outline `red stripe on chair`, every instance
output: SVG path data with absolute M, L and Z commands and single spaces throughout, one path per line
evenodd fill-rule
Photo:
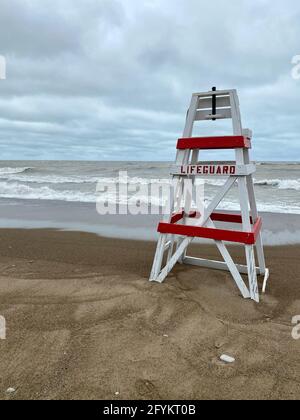
M 203 137 L 183 138 L 179 139 L 177 145 L 177 149 L 181 150 L 194 149 L 226 149 L 247 148 L 251 148 L 251 140 L 246 137 L 242 136 L 224 136 L 220 137 Z
M 175 213 L 173 214 L 171 218 L 171 222 L 169 223 L 174 224 L 175 224 L 181 220 L 182 220 L 184 216 L 184 212 L 182 210 L 181 212 Z
M 233 223 L 237 224 L 241 224 L 242 222 L 242 216 L 238 214 L 222 213 L 212 213 L 211 218 L 211 220 L 216 221 Z M 183 211 L 173 214 L 173 215 L 171 219 L 171 223 L 173 224 L 178 222 L 184 218 L 184 211 Z M 200 218 L 201 216 L 200 214 L 194 211 L 189 214 L 188 218 Z M 253 221 L 251 216 L 250 219 L 250 223 L 253 224 Z
M 242 216 L 237 214 L 221 213 L 214 213 L 211 215 L 211 219 L 214 221 L 226 222 L 240 224 L 242 223 Z M 250 223 L 253 224 L 253 221 L 251 216 L 250 219 Z
M 173 224 L 178 222 L 184 218 L 185 213 L 184 211 L 180 211 L 182 212 L 175 213 L 172 215 L 171 222 L 169 222 Z M 199 213 L 195 211 L 191 211 L 188 217 L 191 218 L 199 218 L 201 217 L 200 213 Z
M 255 224 L 252 232 L 233 231 L 229 230 L 218 229 L 201 227 L 190 226 L 184 225 L 178 225 L 170 223 L 160 223 L 158 227 L 158 232 L 164 234 L 172 234 L 190 237 L 196 237 L 237 243 L 241 243 L 247 245 L 254 245 L 261 228 L 262 224 L 261 218 L 259 218 Z

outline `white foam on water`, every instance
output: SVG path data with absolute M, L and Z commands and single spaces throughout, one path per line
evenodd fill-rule
M 0 173 L 0 179 L 3 179 L 11 181 L 20 182 L 31 184 L 66 184 L 70 183 L 76 184 L 95 183 L 98 181 L 99 177 L 93 177 L 71 176 L 47 175 L 23 175 L 13 174 L 9 176 L 4 176 Z
M 78 191 L 61 191 L 52 189 L 47 186 L 37 187 L 39 188 L 33 188 L 27 185 L 22 184 L 18 183 L 6 182 L 0 182 L 0 197 L 5 198 L 19 199 L 34 200 L 56 200 L 84 202 L 95 202 L 95 194 L 86 193 Z
M 127 183 L 129 179 L 131 184 L 147 185 L 152 179 L 157 183 L 169 183 L 171 180 L 158 178 L 130 177 L 110 177 L 82 175 L 75 175 L 71 176 L 59 174 L 47 174 L 39 172 L 38 170 L 30 167 L 4 167 L 0 169 L 0 179 L 26 183 L 49 184 L 85 184 L 89 183 L 94 184 L 99 182 L 109 184 L 120 184 Z M 277 188 L 281 190 L 300 190 L 300 179 L 267 179 L 254 179 L 254 184 L 258 187 L 270 187 Z M 224 185 L 226 180 L 222 178 L 215 179 L 203 179 L 195 181 L 198 183 L 204 183 L 207 185 L 219 187 Z
M 0 198 L 20 199 L 27 200 L 46 200 L 57 201 L 78 202 L 87 203 L 106 202 L 113 204 L 128 204 L 128 200 L 130 205 L 130 196 L 129 200 L 126 195 L 117 195 L 111 191 L 104 191 L 103 193 L 97 192 L 84 192 L 76 190 L 56 190 L 47 186 L 33 187 L 24 184 L 2 181 L 0 184 Z M 159 206 L 165 203 L 160 197 L 142 195 L 138 193 L 137 197 L 141 204 Z M 135 197 L 133 194 L 131 197 Z
M 3 175 L 8 175 L 8 176 L 12 174 L 19 174 L 24 173 L 33 168 L 27 167 L 14 168 L 12 167 L 2 167 L 4 168 L 0 168 L 0 176 Z
M 129 182 L 132 184 L 148 185 L 152 180 L 151 178 L 129 177 L 111 177 L 89 176 L 69 176 L 42 174 L 34 175 L 36 174 L 25 175 L 20 172 L 12 172 L 10 173 L 6 172 L 0 173 L 0 179 L 5 180 L 27 183 L 46 184 L 94 184 L 98 183 L 109 184 L 125 184 Z M 154 182 L 160 184 L 171 183 L 170 179 L 157 179 L 153 178 Z
M 256 186 L 267 186 L 276 187 L 282 190 L 284 189 L 287 190 L 295 190 L 299 191 L 300 189 L 300 179 L 281 179 L 283 180 L 277 179 L 265 179 L 263 180 L 255 180 L 255 182 L 254 182 Z
M 89 163 L 82 166 L 78 163 L 74 162 L 47 164 L 42 162 L 30 168 L 31 162 L 20 164 L 16 161 L 16 168 L 11 164 L 4 165 L 0 170 L 0 198 L 28 200 L 54 200 L 91 203 L 98 201 L 107 201 L 113 204 L 126 204 L 127 197 L 116 197 L 110 186 L 124 185 L 128 183 L 133 186 L 130 190 L 132 196 L 135 186 L 147 186 L 151 182 L 159 186 L 171 185 L 171 181 L 168 177 L 168 165 L 149 165 L 142 163 L 112 163 L 108 165 L 101 164 L 93 166 Z M 300 214 L 300 200 L 297 200 L 297 193 L 300 189 L 300 179 L 297 171 L 286 165 L 284 167 L 269 165 L 266 171 L 261 170 L 260 179 L 254 179 L 258 199 L 258 207 L 260 211 L 269 212 L 295 214 Z M 197 179 L 196 184 L 200 184 L 204 182 L 207 187 L 205 193 L 212 197 L 216 189 L 224 185 L 226 179 L 220 178 L 212 178 L 208 179 Z M 219 208 L 223 210 L 239 210 L 236 191 L 229 195 Z M 151 196 L 149 199 L 146 195 L 139 198 L 142 204 L 162 205 L 162 199 Z M 133 171 L 129 177 L 124 176 L 118 177 L 119 167 Z M 104 193 L 96 192 L 97 183 L 108 189 Z M 106 170 L 110 176 L 105 177 Z M 96 176 L 99 171 L 102 175 Z M 269 174 L 273 170 L 273 176 Z
M 0 184 L 0 197 L 4 198 L 30 200 L 46 200 L 90 203 L 101 202 L 107 202 L 113 204 L 128 204 L 127 196 L 117 195 L 112 191 L 104 191 L 103 193 L 86 191 L 88 192 L 73 190 L 57 190 L 47 186 L 33 187 L 19 183 L 3 181 Z M 279 202 L 275 203 L 258 203 L 258 207 L 259 211 L 264 212 L 300 214 L 300 206 L 293 205 L 288 205 L 284 202 Z M 158 206 L 164 204 L 160 197 L 154 196 L 149 197 L 145 195 L 137 194 L 138 198 L 142 204 Z M 239 210 L 239 202 L 226 200 L 219 206 L 219 209 L 226 210 Z
M 254 179 L 254 185 L 258 187 L 277 187 L 278 189 L 285 190 L 295 190 L 299 191 L 300 189 L 300 179 L 264 179 L 262 180 Z M 225 179 L 214 179 L 212 180 L 205 180 L 205 184 L 215 186 L 223 186 L 225 182 Z
M 266 203 L 258 202 L 257 205 L 259 212 L 277 213 L 296 214 L 300 214 L 300 206 L 292 205 L 286 205 L 288 204 L 284 202 L 270 203 Z M 240 211 L 240 206 L 238 202 L 228 201 L 224 200 L 226 201 L 222 202 L 218 208 L 219 210 L 232 211 Z

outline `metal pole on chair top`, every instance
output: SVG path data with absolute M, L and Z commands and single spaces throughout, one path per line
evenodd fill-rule
M 216 95 L 212 95 L 212 116 L 215 116 L 217 111 L 217 99 Z M 216 92 L 216 87 L 214 87 L 213 86 L 212 91 Z M 216 121 L 216 118 L 211 119 L 214 121 Z

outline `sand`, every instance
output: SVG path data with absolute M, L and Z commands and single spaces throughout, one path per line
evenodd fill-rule
M 243 300 L 228 273 L 178 265 L 163 286 L 147 282 L 155 247 L 155 243 L 108 239 L 86 233 L 39 230 L 1 230 L 0 257 L 0 314 L 7 319 L 7 340 L 0 340 L 0 399 L 252 399 L 300 399 L 300 341 L 292 338 L 292 316 L 300 315 L 299 260 L 299 246 L 267 247 L 266 255 L 271 274 L 268 291 L 259 305 L 251 301 Z M 192 255 L 218 258 L 218 252 L 212 247 L 203 245 L 192 248 Z M 223 364 L 219 359 L 224 352 L 237 360 L 231 365 Z M 233 248 L 233 254 L 241 261 L 241 248 Z M 15 388 L 15 392 L 7 394 L 7 388 Z

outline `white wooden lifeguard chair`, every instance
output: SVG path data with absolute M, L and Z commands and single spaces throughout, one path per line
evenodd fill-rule
M 243 297 L 259 302 L 259 292 L 257 276 L 264 276 L 262 291 L 265 291 L 270 272 L 266 267 L 261 233 L 262 221 L 258 214 L 256 202 L 252 175 L 256 170 L 256 165 L 250 162 L 249 152 L 252 135 L 251 131 L 242 127 L 238 96 L 236 90 L 217 91 L 214 87 L 212 91 L 193 94 L 186 121 L 183 138 L 178 139 L 176 165 L 172 172 L 174 189 L 175 193 L 171 205 L 171 213 L 158 227 L 159 237 L 150 280 L 162 283 L 173 268 L 178 263 L 214 269 L 230 271 L 235 282 Z M 214 176 L 227 176 L 226 182 L 208 206 L 203 205 L 203 214 L 199 214 L 198 209 L 193 209 L 191 195 L 185 194 L 185 185 L 188 178 L 195 187 L 195 178 L 200 175 L 205 177 Z M 195 121 L 215 121 L 220 119 L 232 119 L 233 135 L 218 137 L 192 137 L 193 130 Z M 187 256 L 187 248 L 195 238 L 204 238 L 214 240 L 225 262 L 191 257 Z M 235 161 L 228 163 L 219 161 L 212 164 L 205 162 L 199 162 L 199 156 L 200 150 L 219 150 L 222 149 L 235 149 Z M 215 211 L 227 193 L 237 183 L 241 212 L 237 214 Z M 246 265 L 235 264 L 226 246 L 227 242 L 244 244 L 246 254 Z M 217 228 L 214 222 L 226 222 L 243 225 L 241 230 L 222 229 Z M 246 285 L 241 274 L 247 275 L 249 286 Z M 255 259 L 255 245 L 257 250 L 258 268 Z M 165 266 L 161 267 L 166 253 Z

